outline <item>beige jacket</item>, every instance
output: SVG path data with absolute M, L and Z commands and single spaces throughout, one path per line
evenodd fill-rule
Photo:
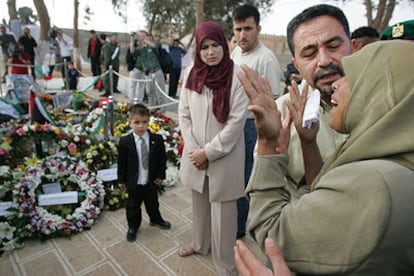
M 203 191 L 205 177 L 209 176 L 209 184 L 210 202 L 217 202 L 234 200 L 244 195 L 244 170 L 245 150 L 243 134 L 243 129 L 247 114 L 248 99 L 241 84 L 235 74 L 241 69 L 235 64 L 230 99 L 230 112 L 226 123 L 222 124 L 217 121 L 212 111 L 212 90 L 204 86 L 201 94 L 189 90 L 183 87 L 180 93 L 179 114 L 179 123 L 184 139 L 184 148 L 180 168 L 181 183 L 200 193 Z M 198 170 L 191 162 L 188 157 L 188 149 L 205 148 L 209 163 L 208 170 Z M 186 83 L 187 76 L 191 69 L 186 72 L 183 83 Z

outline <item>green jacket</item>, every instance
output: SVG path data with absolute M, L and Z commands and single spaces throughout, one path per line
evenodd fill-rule
M 120 44 L 118 43 L 106 42 L 102 47 L 101 51 L 102 63 L 106 71 L 107 70 L 108 70 L 111 64 L 114 70 L 118 71 L 120 62 L 119 63 Z M 113 53 L 114 54 L 117 47 L 119 47 L 119 50 L 117 54 L 113 57 Z
M 153 71 L 161 68 L 157 55 L 155 51 L 157 51 L 158 44 L 155 44 L 155 48 L 152 48 L 145 45 L 143 46 L 138 46 L 136 49 L 135 54 L 137 58 L 136 64 L 136 68 L 137 68 L 145 72 L 148 71 Z

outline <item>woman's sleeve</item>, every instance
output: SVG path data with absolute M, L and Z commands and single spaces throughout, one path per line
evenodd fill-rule
M 339 274 L 354 268 L 369 256 L 378 245 L 383 235 L 389 220 L 390 205 L 386 185 L 383 184 L 383 179 L 379 173 L 366 167 L 362 169 L 358 163 L 351 164 L 338 167 L 329 172 L 321 178 L 314 191 L 304 195 L 299 200 L 292 200 L 289 193 L 285 188 L 285 182 L 276 180 L 284 177 L 288 158 L 284 155 L 256 156 L 254 167 L 246 192 L 250 199 L 250 207 L 248 221 L 248 230 L 253 238 L 263 250 L 265 237 L 272 237 L 280 246 L 290 268 L 297 272 L 314 274 Z

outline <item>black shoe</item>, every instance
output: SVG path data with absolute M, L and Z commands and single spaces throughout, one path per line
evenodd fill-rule
M 134 242 L 136 240 L 137 230 L 130 228 L 129 228 L 127 233 L 126 238 L 128 242 Z
M 113 91 L 115 92 L 113 93 L 117 93 L 121 94 L 122 92 L 117 89 Z
M 155 226 L 161 228 L 159 229 L 167 230 L 171 228 L 171 226 L 170 222 L 164 220 L 158 223 L 150 222 L 150 226 Z
M 245 235 L 245 233 L 239 232 L 237 232 L 236 239 L 240 239 L 244 237 Z
M 99 96 L 101 97 L 109 97 L 111 95 L 110 92 L 106 92 L 103 94 Z

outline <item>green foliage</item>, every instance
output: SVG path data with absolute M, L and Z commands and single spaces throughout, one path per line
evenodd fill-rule
M 21 23 L 25 25 L 26 24 L 33 24 L 37 22 L 38 20 L 38 16 L 33 14 L 33 10 L 29 7 L 22 7 L 18 9 L 17 13 Z
M 173 37 L 177 37 L 181 38 L 187 34 L 194 32 L 195 28 L 196 1 L 192 0 L 145 0 L 143 6 L 144 15 L 149 25 L 149 31 L 153 33 L 156 39 L 167 41 Z M 213 20 L 219 22 L 223 28 L 227 36 L 230 36 L 232 32 L 232 11 L 240 4 L 248 3 L 258 7 L 262 17 L 269 12 L 274 0 L 249 0 L 242 3 L 240 1 L 232 0 L 217 1 L 213 0 L 204 0 L 204 20 Z

